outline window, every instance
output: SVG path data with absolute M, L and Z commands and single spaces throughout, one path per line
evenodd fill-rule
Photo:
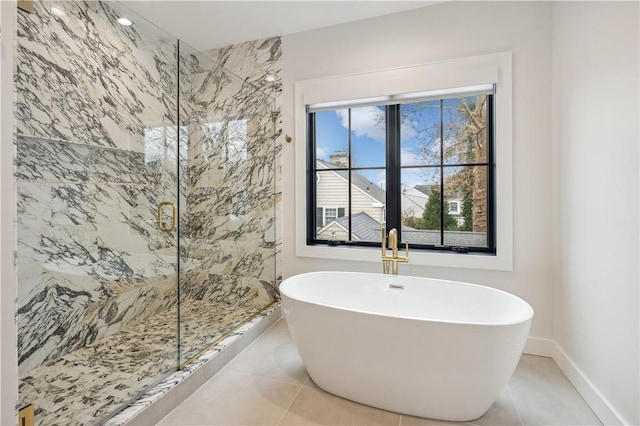
M 335 208 L 324 208 L 324 224 L 328 224 L 329 223 L 337 218 L 337 209 Z
M 331 223 L 332 221 L 345 215 L 345 209 L 340 207 L 317 207 L 316 210 L 316 227 L 319 229 Z
M 460 213 L 460 202 L 458 201 L 449 201 L 448 208 L 448 214 L 455 215 L 459 215 Z
M 400 241 L 409 241 L 411 248 L 495 253 L 494 197 L 493 122 L 495 97 L 492 85 L 480 87 L 454 89 L 444 93 L 427 92 L 375 99 L 362 99 L 358 101 L 309 105 L 307 113 L 308 156 L 307 161 L 307 213 L 307 244 L 327 244 L 329 234 L 351 245 L 376 245 L 380 243 L 382 226 L 398 229 Z M 337 209 L 323 207 L 327 205 L 343 205 L 344 215 L 339 215 Z M 332 230 L 323 229 L 337 218 Z
M 294 134 L 297 142 L 309 141 L 310 113 L 323 111 L 382 105 L 398 105 L 465 96 L 470 93 L 452 93 L 451 88 L 468 88 L 472 86 L 494 85 L 494 95 L 487 112 L 492 115 L 491 152 L 488 169 L 492 179 L 490 200 L 493 211 L 488 214 L 493 231 L 488 233 L 494 241 L 488 242 L 486 250 L 472 250 L 468 253 L 453 251 L 443 255 L 441 250 L 454 250 L 433 245 L 433 250 L 412 250 L 410 265 L 488 270 L 513 271 L 513 265 L 513 140 L 513 60 L 511 52 L 499 52 L 409 66 L 400 65 L 396 67 L 348 75 L 335 75 L 294 82 Z M 293 178 L 296 183 L 293 193 L 294 226 L 295 256 L 316 259 L 345 260 L 358 262 L 379 263 L 379 241 L 369 243 L 349 239 L 348 219 L 353 213 L 345 209 L 345 218 L 334 222 L 345 223 L 342 236 L 337 230 L 333 243 L 310 232 L 309 215 L 313 210 L 309 195 L 315 190 L 308 179 L 316 148 L 308 146 L 294 150 Z M 398 185 L 395 191 L 404 195 L 403 202 L 424 206 L 429 196 L 413 187 Z M 460 197 L 460 212 L 468 212 L 471 200 Z M 390 226 L 393 206 L 387 207 L 385 198 L 384 209 L 387 218 L 385 223 Z M 418 92 L 436 96 L 429 99 L 415 97 Z M 413 217 L 421 217 L 421 212 L 414 207 Z M 385 181 L 385 193 L 391 193 L 389 182 Z M 464 214 L 455 217 L 461 223 Z M 342 150 L 348 150 L 348 145 L 343 143 Z M 489 250 L 489 244 L 493 245 L 494 251 Z M 338 206 L 347 207 L 346 203 Z

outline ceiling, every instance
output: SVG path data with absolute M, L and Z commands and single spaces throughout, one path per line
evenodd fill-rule
M 418 8 L 441 2 L 421 0 L 406 1 L 386 0 L 353 1 L 349 0 L 325 1 L 300 0 L 296 1 L 196 1 L 184 0 L 162 1 L 141 1 L 123 0 L 122 3 L 157 26 L 200 51 L 267 37 L 289 34 Z

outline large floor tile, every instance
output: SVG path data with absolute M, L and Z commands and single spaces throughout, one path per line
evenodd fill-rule
M 519 364 L 508 386 L 513 397 L 514 403 L 525 425 L 600 425 L 601 423 L 570 382 L 551 358 L 523 355 Z
M 497 400 L 481 418 L 467 422 L 457 423 L 402 415 L 356 403 L 330 394 L 317 387 L 308 376 L 288 332 L 286 322 L 282 320 L 260 337 L 218 374 L 162 421 L 160 425 L 212 425 L 216 424 L 235 425 L 353 425 L 449 426 L 454 425 L 476 426 L 537 425 L 600 425 L 599 421 L 551 358 L 523 355 L 514 375 Z
M 320 389 L 309 378 L 279 424 L 284 425 L 349 425 L 353 426 L 364 425 L 391 425 L 396 426 L 400 424 L 400 415 L 398 414 L 360 404 L 335 396 Z
M 308 376 L 301 359 L 290 336 L 286 322 L 283 318 L 260 337 L 228 364 L 228 368 L 298 384 L 302 384 Z
M 401 420 L 400 426 L 449 426 L 466 425 L 470 424 L 463 422 L 451 422 L 439 420 L 402 415 Z
M 402 415 L 401 426 L 439 426 L 462 425 L 495 426 L 521 426 L 522 424 L 507 388 L 505 387 L 494 404 L 488 410 L 482 417 L 468 422 L 450 422 L 432 419 L 428 419 Z
M 201 387 L 192 395 L 160 422 L 159 425 L 185 426 L 190 425 L 275 425 L 282 416 L 300 388 L 300 385 L 285 382 L 230 369 L 225 368 Z
M 468 423 L 480 426 L 521 426 L 522 422 L 516 409 L 509 391 L 507 387 L 505 387 L 497 399 L 483 416 Z

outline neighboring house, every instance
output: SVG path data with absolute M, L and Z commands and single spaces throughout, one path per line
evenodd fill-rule
M 333 220 L 346 215 L 349 207 L 348 172 L 344 170 L 331 170 L 336 165 L 317 159 L 317 169 L 326 169 L 332 173 L 318 173 L 316 179 L 316 222 L 318 228 L 322 228 Z M 378 186 L 361 175 L 354 172 L 351 176 L 352 187 L 351 202 L 351 208 L 354 215 L 359 212 L 363 212 L 381 224 L 385 219 L 385 191 Z M 320 239 L 326 237 L 319 234 Z
M 421 218 L 423 214 L 425 205 L 429 197 L 430 190 L 430 186 L 426 185 L 420 185 L 413 187 L 406 188 L 403 190 L 402 207 L 401 205 L 403 217 Z M 418 186 L 425 188 L 419 190 Z
M 382 224 L 370 216 L 365 212 L 358 212 L 351 217 L 352 240 L 357 241 L 376 241 L 381 240 L 381 230 Z M 326 225 L 318 231 L 319 238 L 334 239 L 344 241 L 349 240 L 348 232 L 349 226 L 349 216 L 344 216 L 334 220 Z
M 336 152 L 330 156 L 331 163 L 317 159 L 317 169 L 323 171 L 316 174 L 316 215 L 317 237 L 323 239 L 348 240 L 348 213 L 349 205 L 348 170 L 335 170 L 335 167 L 348 167 L 348 158 L 346 152 Z M 385 208 L 386 192 L 376 184 L 356 172 L 351 173 L 351 183 L 352 239 L 364 241 L 379 241 L 381 224 L 385 222 L 386 214 Z M 425 205 L 431 192 L 432 185 L 417 185 L 404 191 L 401 197 L 402 213 L 404 217 L 422 217 Z M 460 226 L 464 223 L 461 198 L 457 197 L 448 200 L 448 213 L 454 216 Z M 412 228 L 406 227 L 407 232 L 416 231 Z
M 416 186 L 403 190 L 402 209 L 403 217 L 422 217 L 424 211 L 424 207 L 432 190 L 432 185 L 416 185 Z M 447 200 L 447 213 L 455 218 L 458 226 L 464 225 L 464 218 L 462 215 L 462 198 L 461 194 L 457 194 Z
M 381 224 L 364 212 L 355 213 L 351 218 L 352 241 L 381 241 Z M 441 232 L 437 230 L 421 230 L 403 225 L 402 229 L 403 241 L 408 241 L 411 243 L 430 245 L 440 245 Z M 486 246 L 486 234 L 480 233 L 453 231 L 446 231 L 444 239 L 446 245 L 461 246 Z M 349 216 L 343 216 L 332 221 L 319 230 L 318 234 L 320 238 L 344 241 L 348 240 Z

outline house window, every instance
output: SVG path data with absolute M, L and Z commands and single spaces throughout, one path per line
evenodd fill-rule
M 329 224 L 333 221 L 337 219 L 345 216 L 345 208 L 335 207 L 318 207 L 316 210 L 316 225 L 319 229 Z
M 308 155 L 307 162 L 307 211 L 312 212 L 324 205 L 346 205 L 345 215 L 340 216 L 335 209 L 324 209 L 322 218 L 312 214 L 307 214 L 307 244 L 327 243 L 325 225 L 336 219 L 334 232 L 343 242 L 355 245 L 378 245 L 380 241 L 382 227 L 398 229 L 400 241 L 409 241 L 411 248 L 495 253 L 493 125 L 495 95 L 493 85 L 480 87 L 454 89 L 448 92 L 439 91 L 387 97 L 384 101 L 374 98 L 336 104 L 326 103 L 307 106 Z
M 460 202 L 458 201 L 449 201 L 448 206 L 448 214 L 453 215 L 459 215 L 460 213 Z
M 324 223 L 327 224 L 336 219 L 337 217 L 337 209 L 335 208 L 325 208 L 324 211 Z

